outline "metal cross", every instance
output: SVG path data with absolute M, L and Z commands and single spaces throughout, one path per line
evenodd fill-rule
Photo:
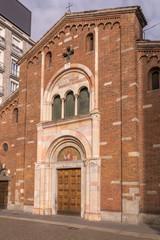
M 68 59 L 69 60 L 70 60 L 70 56 L 74 54 L 74 49 L 71 50 L 69 45 L 66 49 L 67 51 L 67 53 L 63 53 L 63 57 Z
M 65 8 L 68 9 L 69 14 L 71 12 L 70 7 L 74 5 L 72 4 L 68 3 L 68 7 Z

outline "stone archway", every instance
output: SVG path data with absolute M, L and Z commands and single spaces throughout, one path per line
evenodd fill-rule
M 61 213 L 59 212 L 68 213 L 77 213 L 84 217 L 85 196 L 86 188 L 85 190 L 86 168 L 86 155 L 85 148 L 79 140 L 72 136 L 64 136 L 55 140 L 49 147 L 45 162 L 37 163 L 36 162 L 35 171 L 35 190 L 35 195 L 34 208 L 33 213 L 38 214 L 45 214 L 47 215 Z M 65 199 L 65 190 L 69 197 Z M 60 205 L 60 200 L 63 205 L 61 209 Z

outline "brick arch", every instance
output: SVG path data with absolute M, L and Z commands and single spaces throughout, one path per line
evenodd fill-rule
M 82 160 L 91 158 L 91 147 L 88 141 L 81 133 L 71 130 L 63 130 L 63 131 L 58 133 L 57 138 L 53 140 L 48 149 L 46 153 L 46 162 L 57 161 L 56 157 L 57 157 L 58 154 L 64 147 L 69 146 L 74 147 L 80 152 L 82 159 Z

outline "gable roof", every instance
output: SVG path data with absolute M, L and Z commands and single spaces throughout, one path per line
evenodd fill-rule
M 46 33 L 28 52 L 26 52 L 18 62 L 18 64 L 21 64 L 29 54 L 30 54 L 44 42 L 50 34 L 56 30 L 62 23 L 69 19 L 81 17 L 86 18 L 96 16 L 102 16 L 108 14 L 115 14 L 113 13 L 120 14 L 131 13 L 135 13 L 142 27 L 143 28 L 146 24 L 147 26 L 147 22 L 140 6 L 129 6 L 129 7 L 111 8 L 108 9 L 94 10 L 79 12 L 69 12 L 65 13 L 59 21 L 48 31 Z

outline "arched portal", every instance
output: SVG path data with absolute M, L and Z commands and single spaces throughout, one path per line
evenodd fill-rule
M 35 188 L 37 188 L 35 191 L 35 200 L 34 213 L 43 214 L 55 214 L 59 213 L 68 214 L 75 214 L 79 215 L 83 217 L 85 212 L 84 205 L 85 207 L 86 184 L 86 163 L 87 161 L 86 156 L 91 154 L 90 153 L 86 154 L 86 149 L 79 139 L 72 136 L 66 135 L 58 138 L 53 141 L 48 148 L 46 155 L 45 162 L 36 163 L 35 174 Z

